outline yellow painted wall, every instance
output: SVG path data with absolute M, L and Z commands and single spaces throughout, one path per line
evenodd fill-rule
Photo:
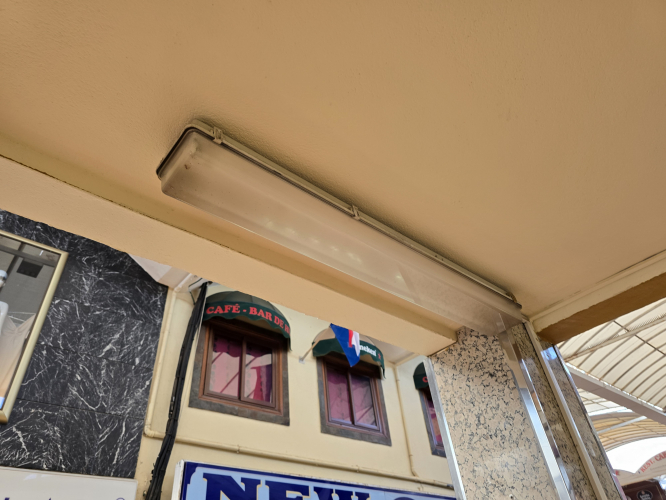
M 403 429 L 406 429 L 412 451 L 414 468 L 419 476 L 443 481 L 446 476 L 446 482 L 450 482 L 450 476 L 447 462 L 445 458 L 432 455 L 419 392 L 414 387 L 413 374 L 418 364 L 425 360 L 425 356 L 418 356 L 394 368 L 397 374 L 405 423 Z
M 453 495 L 453 491 L 433 485 L 409 481 L 403 477 L 413 478 L 407 448 L 403 413 L 413 456 L 414 470 L 421 479 L 451 483 L 447 459 L 431 455 L 421 404 L 411 376 L 421 358 L 411 360 L 397 368 L 405 412 L 401 411 L 396 383 L 396 370 L 389 364 L 386 371 L 386 379 L 382 382 L 392 443 L 390 447 L 321 433 L 317 381 L 316 361 L 310 354 L 302 365 L 297 358 L 307 351 L 315 335 L 327 327 L 329 323 L 278 305 L 292 327 L 292 347 L 288 359 L 290 410 L 290 426 L 285 426 L 188 407 L 194 352 L 190 361 L 178 434 L 179 439 L 200 441 L 204 446 L 176 442 L 168 468 L 162 498 L 170 498 L 175 465 L 180 460 L 193 460 L 216 464 L 324 478 L 411 490 Z M 136 474 L 139 484 L 137 499 L 141 499 L 150 479 L 153 465 L 162 441 L 146 434 L 165 431 L 169 402 L 181 343 L 192 308 L 190 294 L 169 292 L 152 389 Z M 377 470 L 391 477 L 335 469 L 325 464 L 330 462 Z M 314 460 L 320 465 L 309 465 L 281 459 L 254 456 L 262 452 Z M 240 446 L 254 455 L 214 449 L 215 443 L 233 447 Z

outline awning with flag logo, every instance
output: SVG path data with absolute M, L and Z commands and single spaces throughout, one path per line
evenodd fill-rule
M 428 380 L 425 367 L 423 362 L 416 366 L 416 368 L 414 372 L 413 377 L 416 389 L 421 389 L 428 388 L 429 386 Z
M 314 357 L 320 357 L 335 352 L 345 355 L 349 361 L 352 367 L 360 360 L 379 366 L 384 376 L 385 372 L 384 357 L 380 349 L 376 346 L 370 338 L 348 329 L 331 324 L 329 327 L 316 336 L 313 342 L 313 346 L 312 353 Z
M 221 317 L 225 319 L 237 319 L 283 335 L 290 343 L 290 327 L 286 318 L 273 304 L 260 298 L 236 291 L 226 291 L 213 294 L 206 298 L 203 321 L 216 317 Z

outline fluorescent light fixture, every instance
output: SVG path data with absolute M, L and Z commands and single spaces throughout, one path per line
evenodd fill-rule
M 186 128 L 157 171 L 165 194 L 223 219 L 300 254 L 396 296 L 449 320 L 483 332 L 494 333 L 521 321 L 520 306 L 511 299 L 508 293 L 371 218 L 354 207 L 334 197 L 224 135 L 220 130 L 200 122 L 196 122 Z

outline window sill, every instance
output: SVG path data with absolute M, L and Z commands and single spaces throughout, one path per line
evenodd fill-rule
M 446 453 L 444 449 L 442 448 L 436 447 L 431 444 L 431 449 L 432 455 L 441 457 L 446 458 Z
M 389 446 L 392 446 L 391 440 L 390 436 L 386 436 L 380 433 L 367 432 L 346 427 L 333 425 L 323 419 L 322 418 L 321 427 L 321 431 L 322 433 L 336 436 L 378 444 Z
M 290 426 L 290 419 L 288 415 L 282 415 L 275 413 L 271 413 L 267 412 L 215 401 L 199 398 L 198 393 L 192 390 L 190 396 L 189 407 L 209 411 L 262 421 L 286 426 Z M 195 387 L 198 389 L 198 385 Z

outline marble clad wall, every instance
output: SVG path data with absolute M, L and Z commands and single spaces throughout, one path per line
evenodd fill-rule
M 571 436 L 554 394 L 527 331 L 523 325 L 518 325 L 511 331 L 522 356 L 551 430 L 569 479 L 578 500 L 595 500 L 596 496 L 588 478 L 572 437 Z
M 69 252 L 69 257 L 8 424 L 0 426 L 0 465 L 112 477 L 134 477 L 166 297 L 167 288 L 157 283 L 128 255 L 96 242 L 0 210 L 0 229 Z
M 605 453 L 598 439 L 576 390 L 575 386 L 568 376 L 563 365 L 554 348 L 549 342 L 541 341 L 549 364 L 554 373 L 558 385 L 563 394 L 579 433 L 584 443 L 600 481 L 609 500 L 624 500 L 617 487 L 610 470 Z
M 458 333 L 458 343 L 432 357 L 436 378 L 466 494 L 469 500 L 507 499 L 511 493 L 519 500 L 546 500 L 558 498 L 546 467 L 545 462 L 498 339 L 494 336 L 488 336 L 464 327 Z

